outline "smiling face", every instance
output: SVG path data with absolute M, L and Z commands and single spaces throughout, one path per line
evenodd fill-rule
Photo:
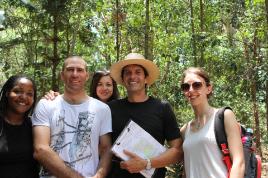
M 206 84 L 205 79 L 200 76 L 194 73 L 187 73 L 184 78 L 182 86 L 183 92 L 186 98 L 190 103 L 192 106 L 196 106 L 208 101 L 208 95 L 212 92 L 212 88 L 211 84 Z
M 74 57 L 70 57 L 67 59 L 65 61 L 63 69 L 61 73 L 61 78 L 64 82 L 65 86 L 65 90 L 72 93 L 76 93 L 80 91 L 84 91 L 84 87 L 89 77 L 89 75 L 86 69 L 86 63 L 82 58 L 77 56 L 72 56 Z
M 137 65 L 129 65 L 125 67 L 124 66 L 122 77 L 123 83 L 126 88 L 128 92 L 128 93 L 137 92 L 145 92 L 145 85 L 147 84 L 145 72 L 143 68 L 141 66 Z
M 13 88 L 8 92 L 6 93 L 8 102 L 7 112 L 16 114 L 23 115 L 31 108 L 34 102 L 34 97 L 35 95 L 33 83 L 29 80 L 25 78 L 19 78 Z
M 109 100 L 113 93 L 113 82 L 110 76 L 108 75 L 104 76 L 102 76 L 97 84 L 96 91 L 96 93 L 98 97 L 101 101 L 106 102 Z

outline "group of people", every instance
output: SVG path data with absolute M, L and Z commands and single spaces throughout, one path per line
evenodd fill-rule
M 0 101 L 0 167 L 1 177 L 8 178 L 50 177 L 69 178 L 89 177 L 98 178 L 143 178 L 139 172 L 145 169 L 156 168 L 153 178 L 165 178 L 165 166 L 184 161 L 186 178 L 227 178 L 228 172 L 222 160 L 221 153 L 217 145 L 213 128 L 216 113 L 218 109 L 210 106 L 208 100 L 212 92 L 212 85 L 206 72 L 200 68 L 188 68 L 183 74 L 181 82 L 181 89 L 185 97 L 191 105 L 194 112 L 194 118 L 179 129 L 175 115 L 169 103 L 155 98 L 147 94 L 147 87 L 153 84 L 159 76 L 159 69 L 153 62 L 136 53 L 130 53 L 122 60 L 112 65 L 109 71 L 98 71 L 93 74 L 90 90 L 90 95 L 87 94 L 85 86 L 90 77 L 85 60 L 79 56 L 71 56 L 65 59 L 60 75 L 64 85 L 64 94 L 53 93 L 40 100 L 33 111 L 36 100 L 36 87 L 33 81 L 25 76 L 14 76 L 8 79 L 1 90 Z M 125 162 L 111 153 L 111 147 L 129 121 L 133 120 L 163 145 L 167 143 L 168 147 L 166 151 L 154 158 L 143 158 L 128 150 L 123 151 L 130 158 Z M 242 178 L 244 174 L 244 164 L 243 151 L 235 116 L 231 109 L 224 112 L 225 119 L 224 123 L 226 130 L 230 154 L 233 162 L 230 177 Z M 128 94 L 125 98 L 119 98 L 117 84 L 124 86 Z

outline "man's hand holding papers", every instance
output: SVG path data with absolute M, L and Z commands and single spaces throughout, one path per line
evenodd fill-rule
M 137 124 L 135 122 L 131 121 L 130 122 L 125 128 L 115 142 L 112 148 L 112 152 L 123 160 L 126 161 L 121 164 L 122 168 L 129 170 L 129 172 L 133 173 L 135 172 L 139 172 L 147 178 L 151 178 L 156 168 L 152 168 L 148 170 L 145 169 L 147 163 L 146 159 L 149 159 L 157 156 L 166 151 L 166 148 L 162 145 L 156 140 L 147 132 Z
M 140 157 L 136 154 L 128 151 L 126 150 L 124 150 L 124 152 L 130 159 L 126 161 L 122 161 L 120 164 L 120 166 L 122 169 L 126 169 L 127 170 L 131 173 L 138 173 L 143 170 L 144 170 L 147 164 L 147 161 L 144 159 Z

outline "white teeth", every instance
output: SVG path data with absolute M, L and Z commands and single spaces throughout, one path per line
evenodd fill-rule
M 25 106 L 27 104 L 23 103 L 19 103 L 19 105 Z

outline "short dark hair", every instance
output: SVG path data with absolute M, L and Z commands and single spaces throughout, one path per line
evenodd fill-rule
M 118 99 L 119 97 L 119 92 L 117 87 L 117 83 L 115 82 L 111 76 L 109 71 L 105 70 L 98 70 L 100 71 L 96 71 L 93 76 L 92 79 L 90 87 L 90 96 L 99 100 L 101 99 L 97 96 L 97 94 L 96 89 L 98 85 L 99 82 L 103 76 L 108 76 L 112 79 L 113 91 L 112 95 L 111 96 L 108 100 L 107 102 L 112 101 L 110 100 Z
M 83 56 L 75 55 L 71 55 L 67 57 L 66 58 L 63 63 L 62 66 L 62 70 L 63 72 L 66 66 L 66 61 L 71 58 L 82 58 L 80 59 L 85 60 L 81 57 Z M 85 67 L 86 71 L 88 71 L 86 63 L 86 60 L 85 62 Z
M 2 88 L 0 92 L 0 114 L 2 117 L 6 116 L 8 107 L 8 98 L 7 93 L 8 93 L 12 90 L 19 80 L 24 78 L 32 82 L 34 93 L 34 100 L 33 104 L 27 112 L 25 112 L 25 117 L 27 117 L 32 114 L 34 106 L 35 106 L 37 99 L 37 91 L 35 83 L 32 79 L 24 75 L 13 75 L 6 81 Z

